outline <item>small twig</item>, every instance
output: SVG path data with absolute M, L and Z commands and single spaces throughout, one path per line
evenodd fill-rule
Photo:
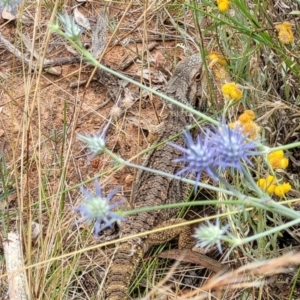
M 88 81 L 88 79 L 83 79 L 83 80 L 71 82 L 69 86 L 71 87 L 69 88 L 76 88 L 80 86 L 85 85 Z
M 108 97 L 106 101 L 103 103 L 94 108 L 93 109 L 93 110 L 88 112 L 82 116 L 80 117 L 79 121 L 83 119 L 85 117 L 98 110 L 104 107 L 111 101 L 110 97 Z
M 140 54 L 136 54 L 136 55 L 132 57 L 128 57 L 123 63 L 120 68 L 121 71 L 123 71 L 129 67 L 134 61 L 141 57 L 141 55 Z M 152 51 L 158 44 L 159 46 L 159 43 L 155 41 L 155 42 L 149 44 L 147 48 L 144 52 L 145 54 L 148 51 Z
M 49 60 L 50 59 L 45 59 L 43 63 L 43 68 L 47 68 L 51 66 L 56 66 L 80 62 L 81 58 L 80 56 L 75 56 L 77 57 L 65 57 L 57 58 Z M 5 48 L 14 55 L 21 61 L 24 61 L 28 66 L 29 64 L 29 59 L 24 55 L 12 44 L 6 39 L 0 31 L 0 42 L 2 42 Z M 34 62 L 32 65 L 34 70 L 36 68 L 36 64 Z

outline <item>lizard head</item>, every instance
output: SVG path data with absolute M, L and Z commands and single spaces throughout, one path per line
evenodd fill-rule
M 187 105 L 197 109 L 202 108 L 203 104 L 200 97 L 201 93 L 201 83 L 203 76 L 203 65 L 202 60 L 199 54 L 194 54 L 188 58 L 178 63 L 178 64 L 173 75 L 169 81 L 166 87 L 166 91 L 169 96 Z

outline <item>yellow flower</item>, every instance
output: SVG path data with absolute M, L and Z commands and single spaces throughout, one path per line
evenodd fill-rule
M 269 175 L 268 174 L 267 179 L 262 178 L 257 181 L 257 185 L 263 190 L 264 190 L 269 194 L 273 194 L 276 188 L 276 185 L 274 183 L 276 182 L 276 178 L 273 176 Z
M 218 79 L 222 79 L 223 80 L 229 77 L 228 73 L 225 67 L 227 64 L 227 62 L 223 55 L 222 55 L 217 52 L 212 52 L 206 57 L 208 57 L 209 63 L 208 67 L 213 70 L 213 72 L 214 76 Z
M 278 159 L 280 159 L 284 157 L 284 153 L 283 150 L 277 150 L 279 151 L 275 151 L 269 154 L 268 157 L 269 161 L 271 159 L 277 158 Z
M 227 100 L 233 100 L 237 101 L 241 99 L 242 97 L 242 91 L 238 89 L 238 88 L 234 82 L 232 82 L 230 83 L 224 84 L 221 89 L 224 96 Z
M 280 161 L 280 165 L 279 168 L 282 169 L 286 169 L 288 166 L 289 162 L 288 158 L 284 158 L 286 157 L 282 158 Z
M 274 192 L 276 188 L 276 185 L 271 185 L 266 189 L 268 190 L 266 190 L 269 195 L 272 195 Z
M 247 116 L 249 119 L 249 120 L 253 121 L 255 119 L 255 115 L 253 111 L 251 110 L 245 110 L 243 114 Z
M 218 8 L 221 12 L 225 12 L 229 9 L 230 3 L 230 1 L 226 0 L 217 0 L 216 3 L 217 1 Z
M 250 122 L 254 120 L 255 119 L 255 115 L 253 111 L 251 110 L 246 110 L 243 112 L 244 113 L 240 115 L 238 119 L 242 124 L 245 124 Z
M 267 178 L 266 183 L 267 181 L 268 186 L 269 185 L 276 182 L 276 178 L 274 176 L 270 175 L 268 175 Z
M 266 187 L 266 179 L 265 178 L 261 178 L 257 181 L 257 185 L 262 189 L 265 189 Z
M 275 26 L 275 28 L 279 31 L 284 31 L 282 30 L 288 31 L 292 29 L 292 27 L 290 23 L 291 22 L 285 22 L 281 23 Z
M 221 79 L 226 79 L 228 77 L 228 73 L 226 69 L 222 66 L 216 66 L 213 70 L 213 72 L 216 78 Z
M 250 122 L 251 121 L 248 115 L 247 115 L 243 113 L 243 114 L 240 115 L 238 119 L 239 120 L 241 124 L 246 124 Z
M 273 169 L 286 169 L 288 166 L 289 162 L 288 158 L 284 157 L 284 153 L 283 150 L 280 150 L 270 153 L 267 158 L 269 162 Z
M 284 44 L 290 44 L 294 42 L 294 40 L 293 33 L 291 33 L 287 31 L 280 31 L 278 34 L 278 38 L 281 43 Z
M 251 121 L 243 125 L 243 133 L 244 135 L 248 135 L 248 138 L 253 139 L 255 139 L 259 137 L 260 135 L 260 126 L 258 126 L 255 122 Z
M 288 183 L 284 183 L 281 185 L 276 185 L 277 181 L 275 177 L 271 175 L 268 175 L 266 179 L 264 178 L 260 178 L 257 182 L 258 187 L 265 191 L 270 195 L 274 193 L 278 196 L 281 197 L 282 197 L 291 190 L 291 185 Z
M 223 66 L 226 66 L 227 64 L 227 62 L 223 55 L 222 55 L 217 52 L 212 52 L 207 56 L 210 62 L 209 67 L 211 68 L 214 66 L 212 65 L 219 64 Z
M 287 194 L 291 189 L 291 185 L 288 183 L 283 183 L 282 185 L 278 185 L 275 189 L 274 191 L 275 195 L 279 196 L 280 197 L 286 196 L 284 195 Z
M 288 22 L 284 22 L 282 23 L 275 26 L 275 27 L 278 31 L 278 37 L 279 41 L 283 44 L 289 44 L 294 42 L 294 38 L 292 30 L 292 27 L 290 23 Z
M 253 111 L 251 110 L 246 110 L 239 116 L 238 121 L 229 124 L 230 128 L 238 127 L 238 126 L 243 128 L 243 134 L 250 138 L 251 139 L 257 139 L 260 135 L 260 126 L 259 126 L 253 121 L 255 117 L 255 115 Z

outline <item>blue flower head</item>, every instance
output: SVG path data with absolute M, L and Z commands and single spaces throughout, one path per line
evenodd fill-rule
M 247 141 L 247 135 L 243 134 L 242 128 L 237 127 L 231 128 L 222 121 L 221 126 L 216 129 L 212 137 L 211 144 L 216 150 L 217 156 L 216 155 L 215 165 L 219 167 L 223 170 L 229 167 L 236 168 L 242 174 L 242 162 L 252 165 L 251 161 L 249 159 L 250 156 L 260 155 L 263 153 L 256 150 L 257 144 L 252 141 Z
M 104 139 L 105 133 L 105 129 L 102 134 L 98 135 L 100 134 L 85 135 L 77 134 L 77 138 L 81 141 L 85 143 L 86 143 L 86 147 L 89 148 L 92 153 L 92 158 L 98 154 L 99 154 L 104 151 L 105 147 L 105 137 Z
M 58 14 L 58 18 L 60 21 L 64 26 L 64 32 L 67 37 L 72 40 L 80 43 L 80 37 L 82 33 L 82 28 L 75 23 L 74 19 L 67 14 L 61 15 L 62 14 Z
M 97 237 L 101 229 L 109 227 L 116 221 L 123 220 L 123 217 L 119 214 L 112 211 L 112 210 L 121 203 L 119 202 L 112 204 L 109 203 L 112 198 L 116 193 L 120 186 L 115 187 L 106 197 L 103 197 L 100 186 L 97 180 L 95 180 L 95 189 L 96 193 L 95 196 L 82 187 L 81 188 L 82 192 L 86 198 L 86 201 L 80 204 L 75 210 L 83 216 L 76 222 L 78 223 L 87 221 L 89 225 L 90 223 L 95 222 L 94 229 L 94 233 Z
M 185 168 L 184 168 L 175 175 L 179 175 L 183 173 L 187 173 L 191 172 L 196 173 L 196 177 L 195 181 L 198 182 L 203 171 L 205 171 L 212 179 L 217 180 L 214 170 L 213 166 L 215 159 L 216 155 L 216 151 L 214 147 L 211 147 L 210 138 L 211 132 L 206 130 L 205 137 L 198 135 L 195 144 L 190 133 L 185 131 L 184 136 L 185 134 L 187 148 L 184 148 L 176 144 L 171 143 L 172 146 L 178 149 L 185 154 L 181 157 L 173 161 L 178 162 L 183 162 L 187 164 Z
M 192 236 L 197 239 L 197 243 L 196 246 L 198 247 L 205 248 L 205 252 L 206 251 L 211 247 L 215 245 L 217 246 L 220 253 L 222 254 L 221 240 L 222 241 L 223 241 L 229 238 L 227 234 L 227 231 L 229 227 L 228 223 L 225 227 L 220 227 L 220 224 L 219 217 L 217 217 L 216 222 L 217 223 L 213 224 L 208 221 L 206 221 L 207 225 L 201 225 L 195 230 L 195 234 Z
M 0 0 L 0 16 L 1 16 L 4 9 L 9 12 L 13 15 L 16 15 L 16 9 L 17 5 L 22 1 L 19 0 Z
M 190 133 L 185 131 L 186 143 L 186 148 L 173 143 L 171 145 L 183 152 L 183 156 L 173 161 L 177 162 L 181 162 L 185 163 L 185 167 L 176 174 L 177 175 L 184 173 L 196 173 L 195 183 L 199 181 L 201 175 L 204 171 L 214 180 L 218 180 L 221 176 L 220 172 L 229 167 L 237 169 L 241 174 L 243 171 L 242 164 L 245 163 L 252 164 L 248 157 L 265 153 L 257 150 L 258 146 L 255 142 L 247 140 L 247 135 L 244 135 L 241 128 L 231 128 L 223 121 L 219 127 L 215 127 L 211 130 L 206 130 L 204 135 L 198 135 L 195 143 Z

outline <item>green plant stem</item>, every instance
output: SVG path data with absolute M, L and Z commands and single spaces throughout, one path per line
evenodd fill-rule
M 200 118 L 206 121 L 218 126 L 220 123 L 207 115 L 196 110 L 178 101 L 177 101 L 170 97 L 146 86 L 132 79 L 109 68 L 105 66 L 100 63 L 92 56 L 90 52 L 77 43 L 66 36 L 62 30 L 53 27 L 54 31 L 61 35 L 72 44 L 72 46 L 76 48 L 78 52 L 82 54 L 86 59 L 89 62 L 94 66 L 96 66 L 101 69 L 109 73 L 110 73 L 119 78 L 133 84 L 142 89 L 146 90 L 151 93 L 180 107 L 190 112 Z M 295 143 L 283 146 L 273 148 L 269 148 L 258 142 L 257 143 L 258 146 L 263 147 L 264 151 L 270 153 L 282 149 L 288 149 L 298 147 L 300 147 L 300 142 Z
M 179 180 L 183 182 L 188 183 L 192 185 L 196 185 L 199 187 L 212 190 L 217 192 L 221 192 L 227 194 L 231 196 L 236 196 L 236 194 L 235 193 L 228 190 L 222 189 L 214 186 L 199 182 L 196 183 L 196 182 L 190 179 L 185 178 L 171 174 L 158 170 L 153 169 L 145 167 L 145 166 L 135 164 L 128 161 L 124 160 L 106 148 L 105 147 L 104 152 L 112 157 L 117 163 L 141 170 L 148 172 L 155 173 L 155 174 Z
M 213 124 L 218 125 L 219 122 L 196 110 L 192 108 L 161 93 L 142 84 L 132 79 L 105 66 L 100 63 L 92 56 L 90 52 L 77 43 L 66 36 L 62 30 L 52 27 L 52 30 L 63 36 L 67 40 L 71 43 L 73 47 L 75 47 L 77 51 L 83 55 L 88 62 L 97 67 L 119 78 L 135 85 L 140 88 L 160 97 L 178 106 L 183 108 L 201 118 Z
M 196 185 L 200 187 L 218 192 L 221 192 L 225 194 L 239 198 L 246 199 L 242 200 L 246 206 L 252 206 L 274 212 L 274 210 L 279 214 L 288 217 L 292 219 L 298 219 L 298 222 L 300 222 L 300 213 L 293 210 L 280 204 L 273 200 L 268 196 L 264 199 L 249 197 L 242 194 L 235 190 L 231 191 L 215 187 L 214 186 L 195 181 L 161 171 L 134 164 L 130 162 L 124 160 L 106 148 L 105 147 L 104 152 L 112 157 L 117 163 L 131 167 L 136 168 L 170 178 L 179 180 L 183 182 L 188 183 L 192 185 Z M 150 211 L 158 209 L 163 209 L 161 208 L 165 206 L 160 206 L 157 208 L 152 207 L 148 208 L 143 208 L 143 211 Z M 169 204 L 166 208 L 170 208 Z
M 270 148 L 270 153 L 280 150 L 286 150 L 294 148 L 300 147 L 300 142 L 297 142 L 289 144 L 276 147 Z
M 241 239 L 231 239 L 226 239 L 227 242 L 231 242 L 234 240 L 233 245 L 235 246 L 239 246 L 243 244 L 249 243 L 257 240 L 263 237 L 279 232 L 288 228 L 295 225 L 299 224 L 300 220 L 299 218 L 291 221 L 275 227 L 266 231 L 261 232 L 249 237 Z

